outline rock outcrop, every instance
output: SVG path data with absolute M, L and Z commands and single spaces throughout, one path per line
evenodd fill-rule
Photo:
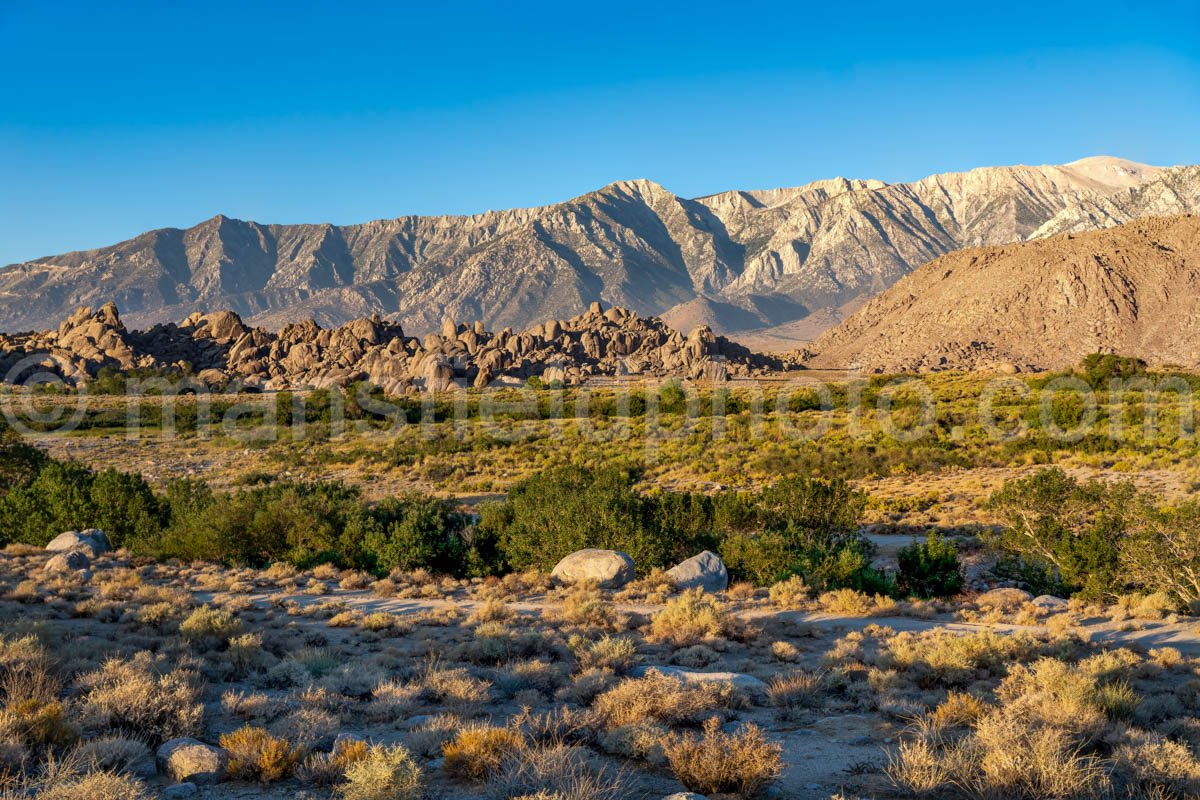
M 75 384 L 86 383 L 106 369 L 193 374 L 201 385 L 269 389 L 339 386 L 366 380 L 393 394 L 419 390 L 442 391 L 456 387 L 481 387 L 497 382 L 519 383 L 536 376 L 546 383 L 576 384 L 591 377 L 637 375 L 719 381 L 735 376 L 751 376 L 798 367 L 796 360 L 757 354 L 700 326 L 685 337 L 656 318 L 643 318 L 627 310 L 593 303 L 587 312 L 565 320 L 551 320 L 522 331 L 488 332 L 478 321 L 470 326 L 446 319 L 439 332 L 419 338 L 406 336 L 400 325 L 377 317 L 356 320 L 329 330 L 310 320 L 288 324 L 278 333 L 247 326 L 230 311 L 190 315 L 180 323 L 158 324 L 145 331 L 127 331 L 114 304 L 106 304 L 96 311 L 81 307 L 54 330 L 15 336 L 0 335 L 0 378 L 20 384 L 48 374 Z
M 159 229 L 108 247 L 42 258 L 0 269 L 0 330 L 19 331 L 45 327 L 67 316 L 75 306 L 117 302 L 137 327 L 181 319 L 197 309 L 231 308 L 256 325 L 276 329 L 310 316 L 330 328 L 373 314 L 397 315 L 415 335 L 441 332 L 444 317 L 482 319 L 489 329 L 525 329 L 546 319 L 564 318 L 597 299 L 653 316 L 681 306 L 687 329 L 710 313 L 720 332 L 775 326 L 878 293 L 917 266 L 954 249 L 1022 241 L 1058 226 L 1089 229 L 1124 220 L 1133 208 L 1160 215 L 1195 211 L 1196 172 L 1157 169 L 1114 158 L 1092 158 L 1066 165 L 989 167 L 898 184 L 837 178 L 784 189 L 727 192 L 694 199 L 683 198 L 648 180 L 620 181 L 559 204 L 457 217 L 404 217 L 355 225 L 272 225 L 217 216 L 186 229 Z M 1145 184 L 1145 202 L 1132 202 L 1124 195 Z
M 814 342 L 807 363 L 813 367 L 860 368 L 868 372 L 990 370 L 1004 373 L 1072 367 L 1089 353 L 1106 352 L 1142 358 L 1153 366 L 1200 367 L 1200 216 L 1185 215 L 1143 219 L 1101 231 L 1057 236 L 1016 245 L 970 249 L 947 255 L 921 267 Z
M 632 581 L 635 575 L 635 563 L 631 557 L 620 551 L 590 548 L 573 552 L 559 561 L 552 571 L 552 577 L 566 584 L 593 582 L 606 589 L 616 589 Z

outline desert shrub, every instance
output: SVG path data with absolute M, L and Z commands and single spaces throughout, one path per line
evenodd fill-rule
M 0 542 L 15 541 L 42 546 L 62 531 L 93 527 L 102 528 L 116 547 L 156 536 L 166 520 L 165 510 L 146 482 L 138 475 L 109 470 L 97 473 L 82 465 L 46 459 L 40 462 L 35 476 L 24 485 L 19 485 L 0 495 L 0 530 L 6 532 Z
M 246 726 L 219 737 L 220 746 L 228 751 L 229 758 L 227 770 L 232 777 L 269 783 L 283 779 L 290 774 L 303 755 L 302 749 L 294 746 L 287 740 L 273 736 L 262 728 Z
M 373 746 L 366 756 L 352 762 L 345 770 L 345 783 L 337 789 L 345 800 L 419 800 L 423 793 L 423 777 L 420 767 L 405 748 L 398 746 Z
M 242 628 L 240 621 L 228 611 L 205 605 L 196 609 L 185 619 L 180 623 L 180 633 L 189 640 L 225 640 L 238 634 Z
M 1123 576 L 1129 583 L 1151 593 L 1166 593 L 1166 602 L 1162 603 L 1164 612 L 1192 607 L 1200 601 L 1200 503 L 1190 501 L 1173 508 L 1158 509 L 1143 501 L 1119 547 L 1119 558 Z
M 722 732 L 719 719 L 713 717 L 706 721 L 700 734 L 676 734 L 668 739 L 664 748 L 671 770 L 684 786 L 691 791 L 705 794 L 732 793 L 744 798 L 755 798 L 782 773 L 782 746 L 767 741 L 758 727 L 752 723 L 742 726 L 732 733 Z
M 651 637 L 680 646 L 706 640 L 722 638 L 731 632 L 732 619 L 725 604 L 713 596 L 697 588 L 672 599 L 653 619 L 651 625 Z
M 782 534 L 775 532 L 735 532 L 725 536 L 720 545 L 720 551 L 732 579 L 747 581 L 758 586 L 768 586 L 785 579 L 794 571 L 796 558 Z
M 436 573 L 463 574 L 468 549 L 462 535 L 466 519 L 447 501 L 428 496 L 410 494 L 400 497 L 388 498 L 372 507 L 356 509 L 348 518 L 339 548 L 352 566 L 381 574 L 397 569 L 404 571 L 427 569 Z
M 1039 643 L 1027 636 L 999 634 L 989 630 L 966 635 L 942 630 L 932 630 L 921 634 L 902 632 L 888 639 L 879 660 L 880 666 L 912 671 L 919 682 L 928 685 L 960 686 L 968 684 L 982 675 L 1003 676 L 1011 663 L 1028 658 L 1038 651 Z
M 199 681 L 193 673 L 180 669 L 162 673 L 147 652 L 130 659 L 111 658 L 97 670 L 81 676 L 78 682 L 85 691 L 82 699 L 84 716 L 91 724 L 130 735 L 144 737 L 153 745 L 177 737 L 196 735 L 200 727 L 203 711 Z
M 518 732 L 510 728 L 493 726 L 485 723 L 469 724 L 460 729 L 452 739 L 443 745 L 444 770 L 452 776 L 474 780 L 484 780 L 497 772 L 506 757 L 523 749 L 525 740 Z
M 738 700 L 732 687 L 720 682 L 687 684 L 682 679 L 651 669 L 644 677 L 627 679 L 596 697 L 592 707 L 610 728 L 644 722 L 657 722 L 665 724 L 698 723 L 715 711 L 736 705 Z
M 898 607 L 895 601 L 885 595 L 877 594 L 873 596 L 850 588 L 843 588 L 823 593 L 817 598 L 822 610 L 830 613 L 848 616 L 859 616 L 882 615 L 896 613 Z
M 565 466 L 545 471 L 514 486 L 503 503 L 487 504 L 481 510 L 481 529 L 500 540 L 505 559 L 512 567 L 520 569 L 532 567 L 548 570 L 569 553 L 586 548 L 614 549 L 628 553 L 641 569 L 666 565 L 675 544 L 661 534 L 655 522 L 651 503 L 634 489 L 635 475 L 629 470 L 614 466 L 595 470 L 574 466 Z
M 179 483 L 167 494 L 171 505 L 171 521 L 154 548 L 159 555 L 187 560 L 207 560 L 240 565 L 263 566 L 275 559 L 306 566 L 337 552 L 347 515 L 359 504 L 357 491 L 338 483 L 275 483 L 218 495 L 204 485 Z
M 73 757 L 90 768 L 99 771 L 110 771 L 122 772 L 127 771 L 152 756 L 149 747 L 140 739 L 117 735 L 107 735 L 88 739 L 79 743 L 72 752 Z
M 1011 480 L 989 498 L 988 506 L 1004 523 L 998 532 L 989 534 L 992 545 L 1022 560 L 1027 569 L 1048 569 L 1069 588 L 1088 596 L 1101 596 L 1119 586 L 1118 545 L 1137 494 L 1130 482 L 1109 486 L 1095 481 L 1081 484 L 1058 468 L 1048 468 L 1027 477 Z
M 3 711 L 5 727 L 15 731 L 25 744 L 35 747 L 63 747 L 73 744 L 79 737 L 79 731 L 66 720 L 62 704 L 58 702 L 44 702 L 34 699 L 28 699 L 14 703 L 9 703 Z
M 776 676 L 768 683 L 767 692 L 769 699 L 783 717 L 790 718 L 806 710 L 816 709 L 825 705 L 828 688 L 825 678 L 825 674 L 803 670 L 799 670 L 785 675 Z
M 899 572 L 897 578 L 897 588 L 903 594 L 923 598 L 952 596 L 962 589 L 964 578 L 959 564 L 957 546 L 951 541 L 931 531 L 924 543 L 916 542 L 902 549 L 898 555 Z
M 1122 380 L 1145 374 L 1147 365 L 1143 359 L 1108 353 L 1093 353 L 1084 357 L 1079 364 L 1078 371 L 1086 382 L 1094 389 L 1099 390 L 1107 389 L 1114 379 Z
M 366 741 L 354 739 L 339 739 L 329 753 L 312 753 L 296 769 L 296 776 L 303 782 L 319 786 L 332 786 L 343 782 L 347 771 L 351 765 L 366 758 L 370 754 L 371 748 Z
M 1113 753 L 1115 772 L 1123 777 L 1127 783 L 1136 788 L 1146 797 L 1192 797 L 1200 795 L 1200 764 L 1189 747 L 1182 743 L 1168 739 L 1158 734 L 1131 732 L 1128 740 L 1116 747 Z
M 769 592 L 769 599 L 777 608 L 793 610 L 801 608 L 807 603 L 811 590 L 801 576 L 792 576 L 771 586 Z
M 580 636 L 572 636 L 568 643 L 578 662 L 581 670 L 600 668 L 609 669 L 617 673 L 626 671 L 636 659 L 637 645 L 633 639 L 606 635 L 596 640 L 590 640 Z
M 35 795 L 40 800 L 79 800 L 83 798 L 90 800 L 150 800 L 153 796 L 139 780 L 130 776 L 104 771 L 72 775 L 55 780 Z

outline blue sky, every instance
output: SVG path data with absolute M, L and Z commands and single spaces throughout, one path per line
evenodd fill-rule
M 465 213 L 559 201 L 622 178 L 646 177 L 688 197 L 734 188 L 768 188 L 839 175 L 897 181 L 985 164 L 1064 162 L 1097 153 L 1161 164 L 1200 162 L 1200 2 L 1009 3 L 973 10 L 970 4 L 855 3 L 465 2 L 50 2 L 0 1 L 0 264 L 114 242 L 151 228 L 190 225 L 217 213 L 264 222 L 356 222 L 405 214 Z

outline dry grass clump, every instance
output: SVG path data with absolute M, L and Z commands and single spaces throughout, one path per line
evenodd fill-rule
M 561 602 L 546 610 L 543 615 L 546 619 L 573 625 L 615 628 L 618 620 L 611 603 L 605 600 L 600 589 L 595 586 L 581 583 L 571 587 L 561 594 Z
M 337 790 L 345 800 L 419 800 L 423 795 L 424 782 L 421 768 L 403 746 L 372 746 L 367 753 L 349 763 L 344 772 L 344 782 Z
M 40 800 L 151 800 L 152 795 L 140 781 L 130 776 L 104 771 L 53 778 L 35 795 Z
M 1175 614 L 1178 610 L 1179 605 L 1177 600 L 1166 592 L 1155 592 L 1147 594 L 1136 594 L 1119 596 L 1110 610 L 1114 619 L 1120 619 L 1127 615 L 1136 619 L 1147 620 L 1160 620 Z
M 265 784 L 280 780 L 289 776 L 303 755 L 303 751 L 285 739 L 273 736 L 264 729 L 258 727 L 246 726 L 232 732 L 220 736 L 219 743 L 229 753 L 228 772 L 232 777 L 247 780 L 255 780 Z
M 1134 788 L 1146 797 L 1200 797 L 1200 764 L 1189 747 L 1179 742 L 1168 739 L 1160 735 L 1138 732 L 1130 736 L 1130 740 L 1117 747 L 1113 753 L 1114 769 Z
M 705 641 L 723 638 L 732 633 L 733 622 L 726 605 L 715 597 L 705 593 L 699 588 L 684 593 L 668 602 L 664 608 L 652 619 L 650 630 L 651 638 L 678 646 L 686 646 Z
M 767 693 L 770 701 L 784 718 L 792 718 L 807 710 L 818 709 L 825 705 L 828 688 L 825 678 L 825 673 L 799 670 L 786 675 L 777 676 L 768 683 Z
M 879 658 L 879 666 L 910 671 L 918 683 L 925 686 L 941 685 L 960 686 L 984 676 L 1002 674 L 1010 663 L 1026 659 L 1039 650 L 1040 643 L 1027 635 L 1004 635 L 989 631 L 967 634 L 955 633 L 942 630 L 932 630 L 920 633 L 903 632 L 888 639 L 884 651 Z
M 608 669 L 620 674 L 631 668 L 636 660 L 637 644 L 633 639 L 606 635 L 593 641 L 581 636 L 572 636 L 567 645 L 575 656 L 581 670 L 586 671 L 592 669 Z
M 499 727 L 483 723 L 476 723 L 461 728 L 454 737 L 443 745 L 444 768 L 447 773 L 455 777 L 476 780 L 484 780 L 497 772 L 506 757 L 521 750 L 524 744 L 523 737 L 516 731 L 508 727 Z
M 295 775 L 301 782 L 323 787 L 334 786 L 344 781 L 346 772 L 351 765 L 367 757 L 371 749 L 366 741 L 345 738 L 335 741 L 333 748 L 328 753 L 314 753 L 309 755 L 295 768 Z
M 891 598 L 878 594 L 873 596 L 848 588 L 844 588 L 822 593 L 818 598 L 818 603 L 824 612 L 846 616 L 885 616 L 899 614 L 899 604 Z
M 644 677 L 626 679 L 616 686 L 596 697 L 592 707 L 610 728 L 644 722 L 656 722 L 665 724 L 698 723 L 715 711 L 733 707 L 739 702 L 734 689 L 724 682 L 706 682 L 690 684 L 677 677 L 651 669 Z
M 653 604 L 663 604 L 675 591 L 675 582 L 662 568 L 654 568 L 650 573 L 629 583 L 613 596 L 617 601 L 630 603 L 639 602 Z
M 430 663 L 415 684 L 421 689 L 423 699 L 430 703 L 468 706 L 486 703 L 490 696 L 490 683 L 475 677 L 463 668 L 448 668 L 437 663 Z
M 475 624 L 491 622 L 504 622 L 510 620 L 514 615 L 513 611 L 503 599 L 493 597 L 487 599 L 478 605 L 468 617 L 468 622 Z
M 784 610 L 797 610 L 807 605 L 811 592 L 810 588 L 800 576 L 794 575 L 771 586 L 769 590 L 769 601 L 778 608 Z
M 705 721 L 701 734 L 676 734 L 667 739 L 664 750 L 672 772 L 688 790 L 704 794 L 735 794 L 743 798 L 755 798 L 782 773 L 782 747 L 777 743 L 768 742 L 759 728 L 753 724 L 748 724 L 731 733 L 722 732 L 718 718 L 713 717 Z
M 135 765 L 151 757 L 152 753 L 149 747 L 139 739 L 118 735 L 108 735 L 90 739 L 79 743 L 71 753 L 72 758 L 86 765 L 90 770 L 123 772 L 129 770 Z
M 1014 664 L 996 689 L 997 706 L 991 707 L 968 695 L 951 694 L 943 704 L 919 720 L 912 733 L 891 756 L 888 773 L 896 784 L 916 793 L 959 793 L 983 797 L 1062 798 L 1103 796 L 1113 788 L 1108 763 L 1098 751 L 1115 728 L 1112 720 L 1128 715 L 1137 698 L 1119 676 L 1129 659 L 1119 653 L 1101 653 L 1075 665 L 1045 657 L 1030 665 Z M 1186 782 L 1194 763 L 1189 752 L 1165 745 L 1162 739 L 1147 739 L 1128 745 L 1116 762 L 1123 760 L 1138 781 L 1163 788 L 1170 778 Z
M 225 640 L 240 633 L 242 629 L 241 623 L 231 612 L 204 605 L 191 613 L 180 625 L 180 633 L 189 640 Z
M 91 726 L 148 738 L 152 745 L 174 738 L 193 735 L 199 731 L 203 712 L 200 681 L 193 671 L 181 668 L 164 671 L 149 653 L 142 652 L 130 659 L 110 658 L 96 671 L 81 676 L 77 683 L 85 690 L 82 700 L 82 715 Z

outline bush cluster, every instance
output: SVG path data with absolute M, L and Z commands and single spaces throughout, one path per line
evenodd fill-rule
M 991 536 L 991 543 L 1009 556 L 1001 566 L 1033 591 L 1098 598 L 1110 598 L 1137 592 L 1165 592 L 1180 609 L 1200 603 L 1200 581 L 1192 577 L 1200 573 L 1200 504 L 1193 499 L 1176 506 L 1161 506 L 1153 496 L 1139 491 L 1130 483 L 1080 482 L 1058 468 L 1046 468 L 1026 477 L 1009 481 L 989 499 L 988 505 L 1004 522 Z
M 335 482 L 264 482 L 221 493 L 201 480 L 176 479 L 158 493 L 140 476 L 111 469 L 97 472 L 72 462 L 54 460 L 18 441 L 0 441 L 0 471 L 10 488 L 0 491 L 0 546 L 12 541 L 41 546 L 65 529 L 104 528 L 116 546 L 153 556 L 260 567 L 278 561 L 305 568 L 326 562 L 375 574 L 422 569 L 441 574 L 479 576 L 533 568 L 549 571 L 565 555 L 588 546 L 628 552 L 643 572 L 669 566 L 708 548 L 722 554 L 734 578 L 767 586 L 796 575 L 815 590 L 849 588 L 872 594 L 895 595 L 898 584 L 871 566 L 871 546 L 857 531 L 866 498 L 843 481 L 788 477 L 759 492 L 726 491 L 711 495 L 672 491 L 642 492 L 638 470 L 617 465 L 593 469 L 570 465 L 551 469 L 518 483 L 503 501 L 484 505 L 478 518 L 459 511 L 449 501 L 414 493 L 368 504 L 354 488 Z M 905 561 L 899 589 L 924 596 L 956 592 L 957 559 L 952 546 L 932 539 Z

